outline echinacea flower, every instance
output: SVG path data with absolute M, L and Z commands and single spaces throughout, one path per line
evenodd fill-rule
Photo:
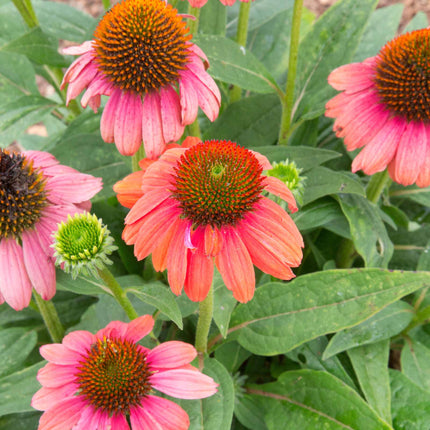
M 72 168 L 59 164 L 55 157 L 48 153 L 36 151 L 16 153 L 0 149 L 0 302 L 6 301 L 14 310 L 20 310 L 29 305 L 33 286 L 45 301 L 54 297 L 56 286 L 55 268 L 53 255 L 54 251 L 50 246 L 53 241 L 51 235 L 57 228 L 57 224 L 66 219 L 68 214 L 89 210 L 91 206 L 90 200 L 102 187 L 101 179 L 79 172 Z
M 293 195 L 283 182 L 276 178 L 264 176 L 261 171 L 273 168 L 266 157 L 230 142 L 213 140 L 195 144 L 189 148 L 175 148 L 167 150 L 159 159 L 148 166 L 139 181 L 130 179 L 120 185 L 120 194 L 127 194 L 129 205 L 135 202 L 126 218 L 123 238 L 127 244 L 134 244 L 134 253 L 138 259 L 143 259 L 151 253 L 154 269 L 161 272 L 167 268 L 169 285 L 175 294 L 180 294 L 183 287 L 190 300 L 200 301 L 205 298 L 211 286 L 215 263 L 227 287 L 240 302 L 247 302 L 253 297 L 255 286 L 254 264 L 263 271 L 285 281 L 294 277 L 291 267 L 296 267 L 301 263 L 303 242 L 301 235 L 291 218 L 281 207 L 262 194 L 264 190 L 277 195 L 287 202 L 291 211 L 297 210 Z
M 199 8 L 203 6 L 207 3 L 208 0 L 188 0 L 189 4 L 193 7 Z M 237 1 L 235 0 L 220 0 L 221 3 L 226 6 L 231 6 Z M 255 0 L 239 0 L 242 2 L 247 3 Z
M 198 354 L 192 345 L 178 341 L 171 341 L 160 344 L 151 350 L 136 343 L 152 330 L 154 322 L 150 315 L 144 315 L 128 323 L 113 321 L 94 335 L 87 331 L 74 331 L 65 336 L 61 344 L 44 345 L 40 349 L 40 353 L 48 362 L 38 373 L 37 379 L 43 386 L 33 397 L 32 406 L 36 409 L 44 411 L 39 422 L 38 430 L 110 430 L 130 430 L 129 422 L 132 430 L 186 430 L 189 426 L 189 418 L 186 412 L 177 404 L 167 399 L 154 395 L 156 390 L 174 397 L 184 399 L 199 399 L 209 397 L 217 392 L 217 384 L 208 376 L 203 374 L 189 364 Z
M 334 129 L 336 136 L 344 138 L 345 147 L 350 151 L 364 147 L 352 162 L 352 172 L 361 170 L 366 174 L 371 175 L 387 168 L 392 179 L 400 184 L 409 185 L 416 183 L 420 188 L 430 186 L 430 28 L 404 34 L 387 43 L 380 51 L 377 56 L 369 58 L 360 63 L 354 63 L 342 66 L 334 70 L 329 76 L 328 81 L 334 88 L 342 92 L 329 101 L 326 106 L 326 116 L 335 118 Z
M 166 143 L 178 140 L 182 135 L 185 127 L 196 119 L 199 105 L 212 122 L 217 118 L 221 99 L 219 89 L 205 69 L 208 64 L 207 56 L 190 40 L 192 36 L 183 19 L 171 5 L 162 0 L 124 0 L 111 8 L 104 16 L 94 32 L 94 40 L 86 42 L 79 46 L 65 49 L 64 53 L 80 56 L 67 70 L 62 83 L 62 89 L 68 82 L 67 103 L 86 88 L 80 104 L 85 108 L 88 104 L 95 112 L 100 105 L 100 95 L 110 96 L 103 111 L 100 127 L 103 140 L 110 143 L 114 142 L 122 155 L 134 155 L 143 142 L 147 157 L 155 159 L 163 152 Z

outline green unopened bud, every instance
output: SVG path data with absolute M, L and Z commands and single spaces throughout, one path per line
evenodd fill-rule
M 302 204 L 303 200 L 304 184 L 306 177 L 299 176 L 302 170 L 296 166 L 295 162 L 291 162 L 290 163 L 288 159 L 284 162 L 272 162 L 272 169 L 267 171 L 267 175 L 275 177 L 279 179 L 286 184 L 293 194 L 296 200 L 300 204 Z
M 54 235 L 54 242 L 52 246 L 55 250 L 56 264 L 62 266 L 63 270 L 71 274 L 74 280 L 80 274 L 88 275 L 90 273 L 98 277 L 97 269 L 102 269 L 105 264 L 113 264 L 107 256 L 117 249 L 107 227 L 102 224 L 102 220 L 98 219 L 96 215 L 92 215 L 88 213 L 75 214 L 72 218 L 69 214 L 67 221 L 60 224 L 57 231 Z

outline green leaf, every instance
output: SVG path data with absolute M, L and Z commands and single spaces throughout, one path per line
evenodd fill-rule
M 428 426 L 430 421 L 430 393 L 422 389 L 400 372 L 390 368 L 390 374 L 392 398 L 391 408 L 394 428 L 397 430 L 428 430 Z
M 278 96 L 271 94 L 266 95 L 257 95 L 244 98 L 237 102 L 229 105 L 216 121 L 207 128 L 204 134 L 204 140 L 215 139 L 226 139 L 236 142 L 245 147 L 263 145 L 270 145 L 277 141 L 280 122 L 281 110 L 281 105 Z
M 387 267 L 393 253 L 394 247 L 388 235 L 384 224 L 381 219 L 381 215 L 377 206 L 370 202 L 362 196 L 341 194 L 337 198 L 344 213 L 350 225 L 351 235 L 357 252 L 361 255 L 364 260 L 366 267 Z
M 27 331 L 26 329 L 17 327 L 0 330 L 0 377 L 18 370 L 22 364 L 36 345 L 37 339 L 37 335 L 35 331 Z
M 57 44 L 51 37 L 46 35 L 39 27 L 35 27 L 17 39 L 13 40 L 0 48 L 4 51 L 13 52 L 25 55 L 31 60 L 40 65 L 47 65 L 59 67 L 63 67 L 67 66 L 67 63 L 62 55 L 57 52 L 58 49 Z
M 102 177 L 103 181 L 103 190 L 96 195 L 93 201 L 106 198 L 115 195 L 112 188 L 115 183 L 130 173 L 130 165 L 128 160 L 121 156 L 115 146 L 107 144 L 101 139 L 100 135 L 83 133 L 74 133 L 68 136 L 68 129 L 63 136 L 58 142 L 51 152 L 62 164 L 66 164 L 84 173 L 90 174 L 96 177 Z M 91 154 L 91 156 L 83 156 L 83 154 Z
M 56 107 L 56 103 L 52 101 L 42 97 L 34 95 L 27 95 L 14 100 L 4 105 L 0 105 L 0 132 L 1 146 L 6 146 L 14 140 L 20 135 L 24 133 L 27 128 L 31 125 L 42 120 Z
M 159 282 L 146 283 L 141 280 L 139 284 L 133 284 L 126 288 L 126 292 L 133 294 L 142 301 L 153 306 L 169 318 L 182 330 L 183 326 L 182 319 L 182 315 L 174 296 L 169 287 Z
M 251 353 L 243 348 L 235 341 L 225 343 L 218 347 L 215 351 L 215 358 L 232 374 L 238 371 L 238 370 L 241 365 L 246 359 L 250 357 Z
M 224 338 L 226 337 L 232 312 L 235 307 L 237 303 L 236 299 L 232 295 L 231 291 L 227 289 L 223 280 L 217 269 L 215 271 L 213 281 L 214 306 L 213 307 L 213 318 L 220 332 Z
M 352 430 L 390 430 L 390 426 L 383 422 L 355 391 L 333 376 L 325 372 L 309 370 L 288 371 L 281 375 L 277 382 L 254 386 L 247 390 L 255 396 L 261 396 L 266 413 L 266 423 L 269 430 L 277 430 L 286 428 L 284 424 L 288 423 L 288 430 L 314 430 L 319 429 L 342 430 L 347 429 Z
M 314 148 L 303 146 L 291 146 L 287 147 L 283 146 L 252 146 L 251 149 L 264 155 L 272 162 L 276 161 L 277 162 L 285 161 L 287 158 L 290 162 L 294 161 L 298 167 L 303 169 L 307 177 L 307 171 L 312 168 L 324 163 L 332 159 L 339 157 L 338 153 L 334 151 L 324 149 Z
M 338 66 L 351 62 L 355 50 L 360 40 L 364 27 L 377 3 L 377 0 L 344 0 L 338 2 L 327 10 L 317 21 L 303 39 L 299 47 L 298 70 L 295 98 L 300 101 L 295 117 L 301 120 L 314 118 L 324 113 L 325 102 L 336 93 L 328 84 L 324 85 L 330 72 Z
M 16 414 L 12 414 L 0 417 L 0 430 L 23 430 L 36 429 L 40 418 L 41 412 L 35 411 L 31 413 Z
M 391 304 L 360 324 L 356 326 L 337 333 L 332 337 L 323 355 L 324 360 L 343 351 L 360 346 L 384 340 L 396 335 L 409 325 L 413 317 L 413 307 L 404 301 L 398 301 Z
M 375 56 L 385 44 L 396 36 L 397 31 L 404 6 L 400 4 L 394 4 L 390 6 L 379 8 L 373 12 L 365 28 L 364 33 L 356 52 L 354 56 L 354 62 L 360 62 L 369 57 Z
M 18 11 L 11 1 L 7 1 L 0 5 L 0 47 L 9 41 L 10 41 L 18 38 L 28 30 L 28 28 L 25 23 Z
M 34 6 L 41 27 L 45 33 L 58 39 L 68 40 L 81 43 L 92 38 L 92 33 L 98 21 L 89 15 L 77 9 L 66 4 L 60 3 L 41 1 L 35 1 Z
M 214 359 L 206 358 L 204 361 L 204 367 L 203 372 L 213 378 L 219 384 L 217 393 L 210 397 L 199 400 L 181 400 L 175 399 L 175 403 L 180 404 L 188 414 L 190 419 L 190 425 L 189 430 L 213 430 L 230 429 L 233 414 L 234 402 L 234 391 L 233 382 L 230 375 L 221 363 Z
M 25 412 L 34 410 L 30 405 L 31 399 L 36 392 L 41 387 L 36 378 L 38 370 L 47 363 L 43 361 L 7 376 L 0 378 L 0 416 L 15 413 Z
M 261 407 L 261 403 L 259 398 L 255 396 L 248 395 L 244 395 L 237 398 L 235 402 L 235 407 L 234 412 L 236 417 L 242 425 L 243 424 L 246 428 L 253 430 L 268 430 L 264 420 L 264 408 Z
M 337 377 L 351 387 L 355 389 L 354 383 L 337 357 L 326 359 L 322 358 L 322 354 L 328 343 L 325 335 L 304 344 L 287 353 L 287 357 L 299 364 L 302 368 L 306 368 L 314 370 L 319 370 L 328 372 Z
M 237 85 L 244 89 L 259 93 L 269 93 L 279 91 L 276 81 L 274 79 L 266 69 L 255 57 L 252 53 L 234 42 L 221 36 L 200 34 L 194 38 L 195 43 L 203 50 L 209 59 L 210 63 L 209 73 L 216 79 L 231 84 Z
M 417 385 L 429 392 L 430 392 L 430 349 L 421 343 L 413 339 L 407 339 L 401 353 L 401 364 L 402 372 Z
M 430 206 L 430 187 L 420 188 L 415 185 L 408 186 L 406 187 L 399 185 L 394 184 L 390 193 L 390 197 L 395 198 L 407 198 L 415 202 L 425 206 Z
M 305 190 L 303 200 L 303 206 L 323 196 L 344 193 L 350 193 L 357 194 L 361 196 L 365 196 L 365 192 L 363 187 L 358 179 L 349 173 L 339 172 L 320 166 L 306 172 L 306 177 Z
M 4 52 L 0 51 L 0 77 L 5 85 L 14 87 L 20 93 L 28 95 L 31 93 L 36 93 L 38 91 L 35 80 L 35 71 L 30 61 L 25 56 L 9 52 Z M 9 101 L 2 97 L 0 104 L 5 104 Z M 3 93 L 2 85 L 0 85 L 0 91 Z
M 257 355 L 274 355 L 284 353 L 316 337 L 341 330 L 358 324 L 376 313 L 384 307 L 404 296 L 430 284 L 430 272 L 401 272 L 376 269 L 352 269 L 350 270 L 330 270 L 301 276 L 288 283 L 270 283 L 257 288 L 253 300 L 246 304 L 239 304 L 233 313 L 229 332 L 245 348 Z
M 354 348 L 348 351 L 348 355 L 355 371 L 358 381 L 368 403 L 378 414 L 383 420 L 390 424 L 391 422 L 391 395 L 388 368 L 388 364 L 390 345 L 390 341 L 387 339 L 379 342 Z
M 57 268 L 56 274 L 57 288 L 60 290 L 66 290 L 72 292 L 76 294 L 85 295 L 96 295 L 104 293 L 111 294 L 110 290 L 104 284 L 100 279 L 96 279 L 91 277 L 86 277 L 79 275 L 76 279 L 72 279 L 71 275 Z

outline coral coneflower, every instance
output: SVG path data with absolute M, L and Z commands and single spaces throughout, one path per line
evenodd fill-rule
M 74 169 L 62 165 L 50 154 L 37 151 L 31 151 L 16 153 L 0 149 L 0 302 L 6 301 L 14 310 L 21 310 L 29 304 L 33 287 L 47 301 L 55 295 L 56 283 L 53 250 L 50 246 L 53 241 L 51 235 L 57 228 L 57 224 L 66 219 L 68 214 L 89 210 L 91 206 L 89 201 L 102 187 L 101 179 L 80 173 Z
M 44 411 L 39 423 L 39 430 L 60 429 L 88 430 L 92 429 L 105 430 L 130 429 L 129 422 L 132 430 L 154 430 L 165 429 L 186 430 L 189 426 L 189 418 L 186 412 L 174 402 L 155 395 L 154 389 L 176 398 L 187 399 L 200 399 L 216 394 L 217 385 L 212 378 L 203 374 L 189 364 L 198 354 L 192 345 L 178 341 L 165 342 L 151 350 L 136 343 L 152 330 L 154 322 L 151 316 L 144 315 L 128 323 L 114 321 L 95 334 L 85 331 L 76 331 L 66 335 L 61 344 L 44 345 L 40 349 L 40 354 L 49 362 L 38 372 L 38 380 L 43 386 L 32 398 L 32 407 Z
M 203 6 L 207 3 L 208 0 L 188 0 L 189 4 L 193 7 L 199 8 Z M 237 1 L 235 0 L 220 0 L 221 3 L 226 6 L 231 6 Z M 242 2 L 247 3 L 255 0 L 239 0 Z
M 366 174 L 370 175 L 388 168 L 388 172 L 393 180 L 404 185 L 416 184 L 420 187 L 430 186 L 430 29 L 422 29 L 399 36 L 386 44 L 375 57 L 369 58 L 361 63 L 354 63 L 342 66 L 332 72 L 329 76 L 328 81 L 335 89 L 343 91 L 326 104 L 326 115 L 335 118 L 334 129 L 338 137 L 343 137 L 347 149 L 351 151 L 363 147 L 352 163 L 352 171 L 362 170 Z
M 83 107 L 89 105 L 96 111 L 100 104 L 100 95 L 110 96 L 101 117 L 101 134 L 104 141 L 115 144 L 122 155 L 134 155 L 143 141 L 147 157 L 155 159 L 163 152 L 166 143 L 177 140 L 183 135 L 184 126 L 196 120 L 199 105 L 212 122 L 218 115 L 221 97 L 218 87 L 204 68 L 209 65 L 205 54 L 190 41 L 192 37 L 183 19 L 171 5 L 162 0 L 123 0 L 106 13 L 95 30 L 93 41 L 88 41 L 80 46 L 65 49 L 64 53 L 81 56 L 68 68 L 63 80 L 62 89 L 68 82 L 67 102 L 76 97 L 82 90 L 86 89 L 81 101 Z
M 303 242 L 300 233 L 289 215 L 278 205 L 261 193 L 265 190 L 285 199 L 293 212 L 297 209 L 292 193 L 278 178 L 263 176 L 262 171 L 273 168 L 266 157 L 241 147 L 229 141 L 212 140 L 195 144 L 189 148 L 175 148 L 167 150 L 159 159 L 148 166 L 143 174 L 119 183 L 116 189 L 131 209 L 126 218 L 123 239 L 129 244 L 134 244 L 135 256 L 140 260 L 152 253 L 152 260 L 155 270 L 162 271 L 167 268 L 170 287 L 175 294 L 180 294 L 183 287 L 191 300 L 200 301 L 206 297 L 212 282 L 215 263 L 226 285 L 240 302 L 247 302 L 253 297 L 255 286 L 254 264 L 263 271 L 285 281 L 294 277 L 291 267 L 296 267 L 301 263 Z

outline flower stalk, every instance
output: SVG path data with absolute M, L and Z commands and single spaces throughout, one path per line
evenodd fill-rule
M 203 354 L 207 352 L 208 337 L 210 326 L 212 321 L 213 313 L 213 285 L 212 285 L 205 299 L 199 303 L 199 314 L 196 333 L 195 346 L 198 352 Z
M 64 335 L 65 331 L 60 320 L 57 312 L 54 305 L 51 301 L 47 300 L 43 300 L 39 294 L 33 289 L 33 296 L 43 320 L 53 342 L 56 343 L 60 343 Z
M 236 41 L 240 47 L 246 48 L 248 29 L 249 16 L 251 4 L 251 1 L 246 3 L 241 3 L 240 8 L 238 22 L 238 26 L 237 30 Z M 230 102 L 235 102 L 241 99 L 241 93 L 242 89 L 238 86 L 233 86 L 230 92 Z
M 298 55 L 300 36 L 300 28 L 303 5 L 303 0 L 295 0 L 293 11 L 292 25 L 291 30 L 290 47 L 288 67 L 288 72 L 285 95 L 281 100 L 282 105 L 281 124 L 279 136 L 279 145 L 288 145 L 288 139 L 291 129 L 291 123 L 293 111 L 295 85 L 297 70 Z

